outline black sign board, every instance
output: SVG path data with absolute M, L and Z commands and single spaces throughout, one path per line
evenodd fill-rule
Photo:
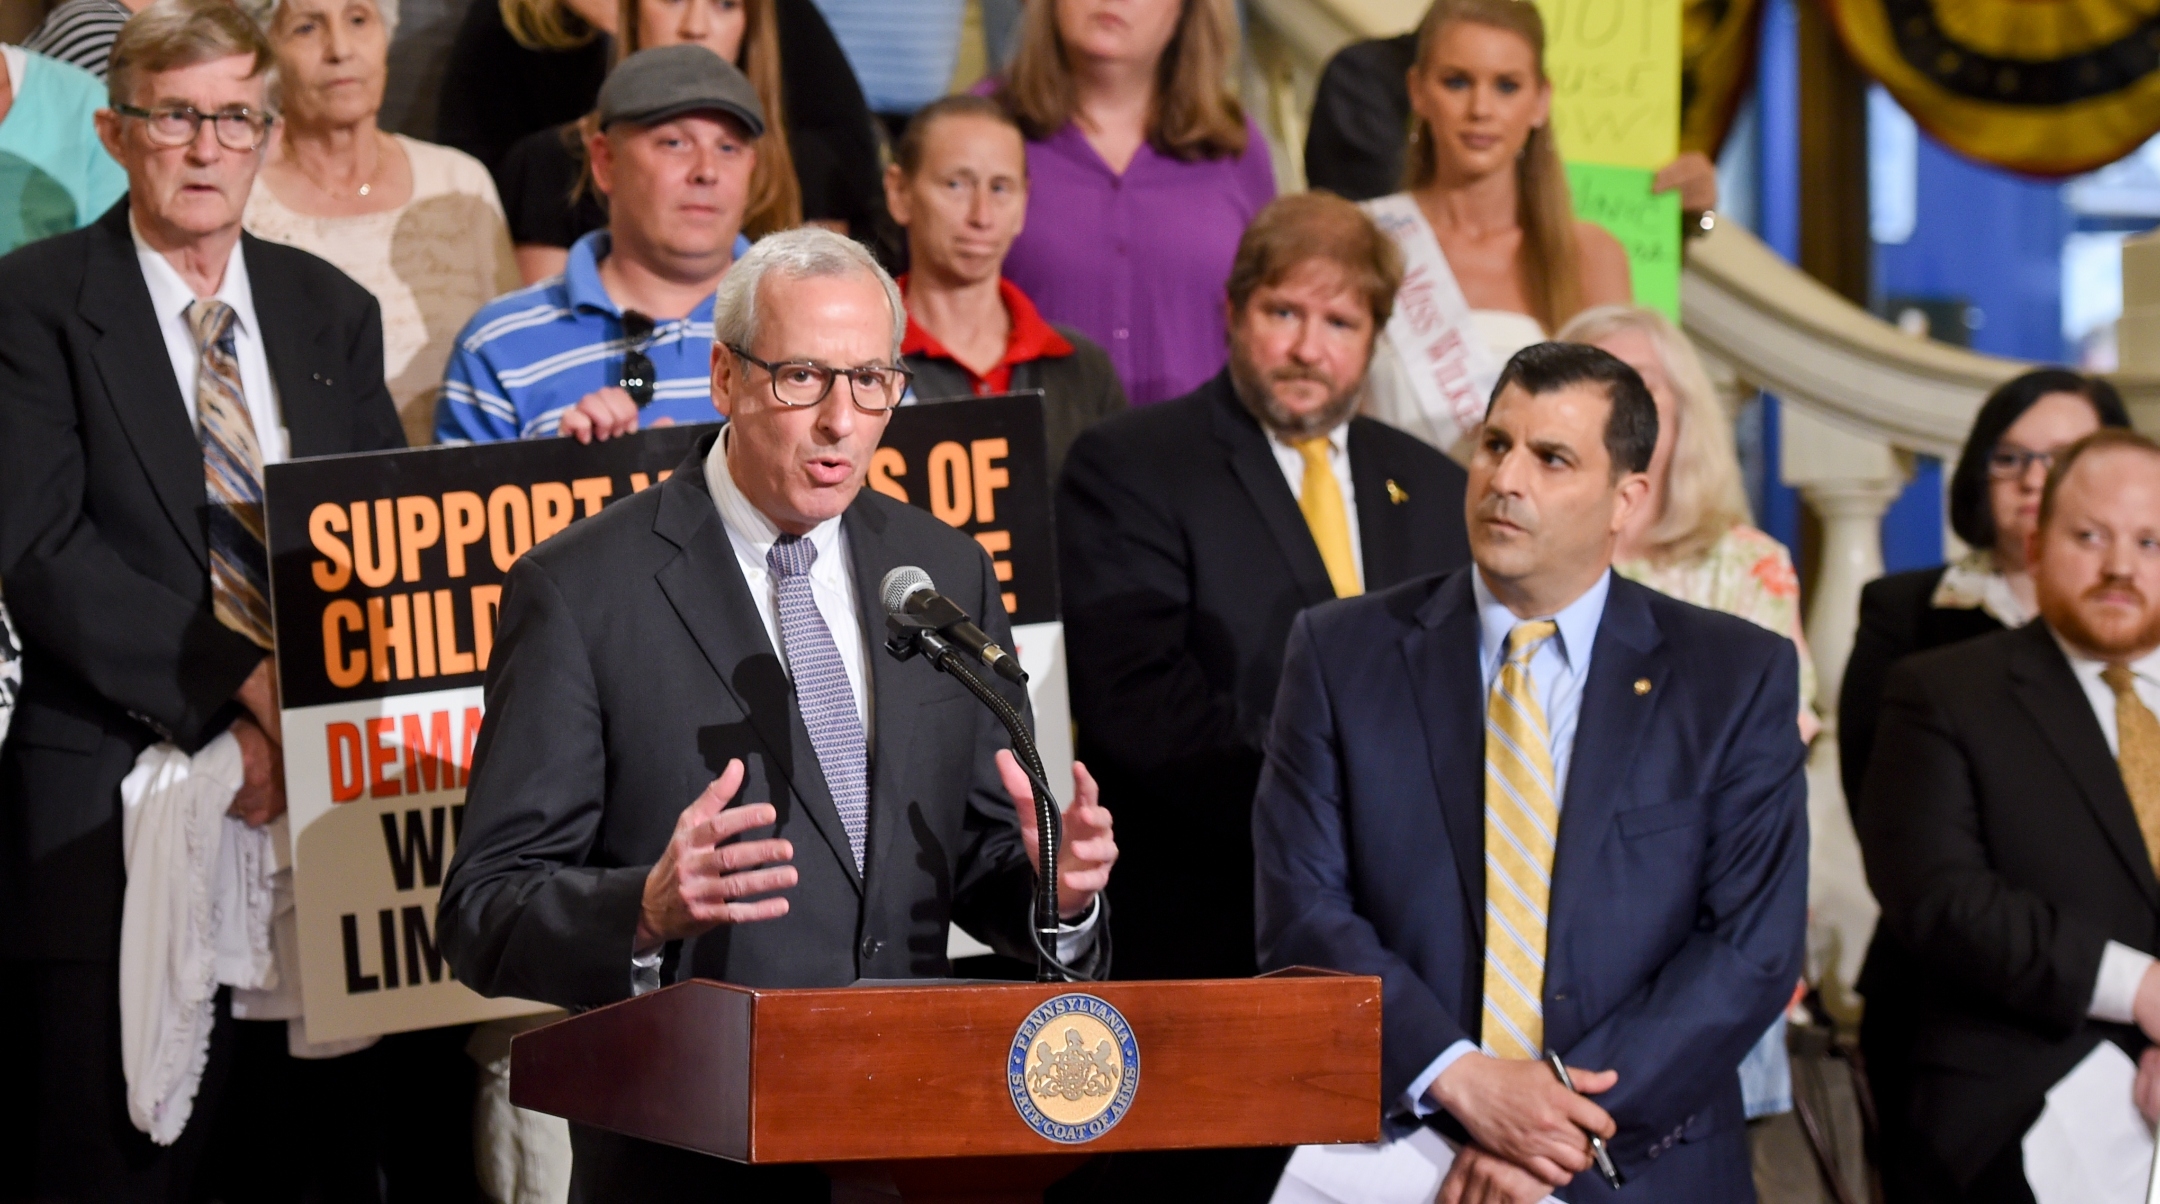
M 680 466 L 709 426 L 664 427 L 589 445 L 562 438 L 317 458 L 270 466 L 264 475 L 283 707 L 290 708 L 480 685 L 492 647 L 503 579 L 518 555 L 576 521 L 663 480 Z M 925 509 L 978 539 L 993 558 L 1014 623 L 1042 622 L 1059 616 L 1040 391 L 1024 393 L 905 407 L 894 414 L 871 467 L 871 488 Z

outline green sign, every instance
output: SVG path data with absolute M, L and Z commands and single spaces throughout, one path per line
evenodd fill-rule
M 1620 241 L 1629 258 L 1634 301 L 1678 321 L 1681 260 L 1681 220 L 1678 191 L 1651 193 L 1652 170 L 1571 161 L 1566 166 L 1575 214 L 1602 227 Z

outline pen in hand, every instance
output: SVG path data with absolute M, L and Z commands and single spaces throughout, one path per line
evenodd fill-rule
M 1624 1185 L 1625 1180 L 1611 1159 L 1604 1139 L 1594 1133 L 1587 1135 L 1594 1162 L 1601 1176 L 1612 1189 L 1618 1189 Z M 1546 1055 L 1548 1063 L 1563 1086 L 1571 1092 L 1576 1091 L 1571 1075 L 1559 1053 L 1549 1050 Z

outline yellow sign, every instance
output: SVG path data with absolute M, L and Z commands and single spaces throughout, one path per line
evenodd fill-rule
M 1677 156 L 1680 122 L 1681 0 L 1537 0 L 1547 28 L 1546 67 L 1554 88 L 1553 123 L 1565 161 L 1657 170 Z

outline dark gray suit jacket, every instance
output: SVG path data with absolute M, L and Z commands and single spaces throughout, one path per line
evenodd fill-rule
M 770 834 L 792 840 L 798 877 L 785 918 L 707 933 L 669 948 L 662 980 L 704 977 L 758 987 L 833 987 L 859 979 L 945 975 L 947 923 L 954 920 L 1004 954 L 1033 958 L 1026 931 L 1031 872 L 992 757 L 1007 742 L 1003 727 L 955 681 L 921 662 L 897 663 L 876 647 L 867 659 L 872 695 L 870 821 L 865 872 L 859 874 L 780 659 L 771 646 L 703 477 L 707 438 L 667 481 L 577 524 L 521 558 L 507 579 L 460 844 L 440 897 L 440 935 L 459 979 L 485 995 L 513 995 L 574 1007 L 609 1003 L 631 994 L 630 961 L 643 884 L 682 811 L 738 756 L 748 772 L 738 802 L 771 801 L 780 815 Z M 1011 640 L 990 561 L 975 542 L 923 512 L 864 490 L 843 517 L 864 633 L 880 644 L 885 625 L 876 590 L 890 568 L 917 564 L 1003 644 Z M 1026 707 L 1023 691 L 1001 685 L 1016 706 Z
M 264 657 L 261 649 L 216 621 L 210 604 L 203 461 L 138 263 L 124 199 L 89 227 L 24 246 L 0 261 L 0 576 L 24 645 L 24 686 L 0 767 L 0 946 L 11 957 L 104 960 L 116 956 L 124 881 L 118 786 L 142 748 L 161 737 L 195 749 L 223 730 L 238 712 L 231 695 Z M 295 458 L 403 447 L 406 441 L 384 382 L 380 309 L 371 294 L 329 264 L 305 252 L 242 235 L 241 243 L 267 358 Z

